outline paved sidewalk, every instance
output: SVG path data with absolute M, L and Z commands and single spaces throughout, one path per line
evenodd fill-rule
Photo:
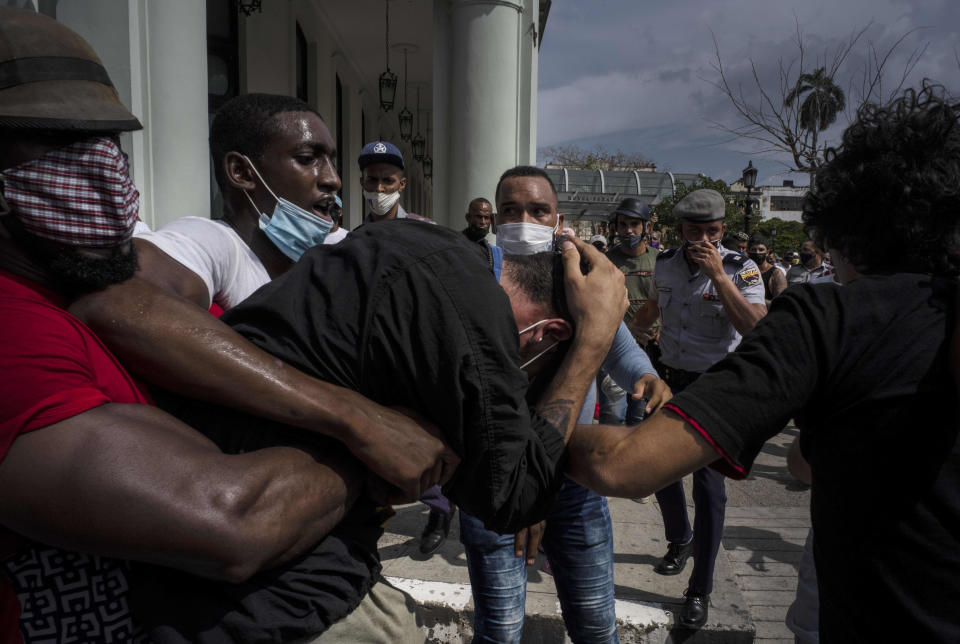
M 616 597 L 620 636 L 623 643 L 644 642 L 793 643 L 793 637 L 782 622 L 795 591 L 797 566 L 809 522 L 807 508 L 809 493 L 790 478 L 785 466 L 786 448 L 796 431 L 789 429 L 768 443 L 748 481 L 727 483 L 728 501 L 726 529 L 716 569 L 708 623 L 700 632 L 673 628 L 690 567 L 680 575 L 668 578 L 653 573 L 653 567 L 666 550 L 659 510 L 652 496 L 643 503 L 622 499 L 610 499 L 614 529 Z M 399 507 L 380 543 L 385 577 L 414 596 L 424 609 L 426 639 L 431 642 L 469 642 L 472 636 L 472 603 L 466 564 L 456 520 L 449 539 L 434 556 L 425 559 L 418 551 L 419 535 L 428 513 L 424 505 L 416 504 Z M 553 643 L 567 641 L 552 578 L 542 571 L 542 554 L 535 566 L 528 569 L 527 615 L 523 643 Z M 686 482 L 692 522 L 693 513 L 689 476 Z

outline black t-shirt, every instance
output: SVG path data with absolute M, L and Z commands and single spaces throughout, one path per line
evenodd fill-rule
M 510 533 L 544 518 L 563 480 L 563 436 L 526 404 L 527 377 L 520 368 L 518 335 L 509 300 L 493 275 L 489 251 L 455 231 L 407 219 L 364 225 L 338 244 L 313 248 L 287 272 L 226 313 L 222 319 L 256 345 L 308 374 L 357 391 L 380 404 L 413 408 L 437 425 L 462 460 L 455 476 L 443 489 L 450 499 L 494 529 Z M 182 572 L 139 566 L 132 587 L 135 613 L 157 643 L 289 641 L 320 633 L 357 606 L 380 569 L 376 546 L 386 516 L 363 496 L 341 522 L 313 551 L 282 567 L 261 573 L 242 585 L 195 579 Z M 319 450 L 344 449 L 333 440 L 206 404 L 189 402 L 171 410 L 231 454 L 278 444 L 305 444 Z
M 900 274 L 859 278 L 845 286 L 826 284 L 792 286 L 774 300 L 769 313 L 731 354 L 670 402 L 708 437 L 725 457 L 718 469 L 746 471 L 764 444 L 793 417 L 800 429 L 800 447 L 813 472 L 811 508 L 820 596 L 821 637 L 824 642 L 885 641 L 906 632 L 916 642 L 960 642 L 960 413 L 946 355 L 954 322 L 951 306 L 954 284 L 920 275 Z

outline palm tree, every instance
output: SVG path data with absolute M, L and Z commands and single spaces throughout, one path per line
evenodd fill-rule
M 832 77 L 828 76 L 824 67 L 820 67 L 812 73 L 804 73 L 800 75 L 795 86 L 786 97 L 784 103 L 788 107 L 805 95 L 799 108 L 799 122 L 802 127 L 813 132 L 823 131 L 836 120 L 837 116 L 845 107 L 845 97 L 841 88 L 834 83 Z

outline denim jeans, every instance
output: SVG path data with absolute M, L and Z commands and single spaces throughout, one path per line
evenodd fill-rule
M 547 519 L 543 545 L 551 566 L 568 634 L 574 643 L 618 643 L 614 600 L 612 524 L 606 499 L 566 479 Z M 500 535 L 484 529 L 482 521 L 460 512 L 461 539 L 465 547 L 475 607 L 474 634 L 476 642 L 516 643 L 520 641 L 524 621 L 527 572 L 524 557 L 514 557 L 514 535 Z
M 619 425 L 623 424 L 627 409 L 627 396 L 625 395 L 612 401 L 599 387 L 598 389 L 599 412 L 598 423 L 605 425 Z

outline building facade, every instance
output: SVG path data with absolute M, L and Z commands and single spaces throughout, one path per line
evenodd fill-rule
M 0 0 L 3 4 L 34 9 L 59 20 L 85 37 L 99 54 L 122 99 L 144 123 L 144 131 L 122 135 L 121 142 L 130 159 L 133 177 L 141 193 L 141 219 L 153 228 L 185 215 L 216 216 L 219 198 L 212 177 L 207 140 L 211 116 L 222 103 L 239 93 L 262 92 L 300 96 L 321 114 L 337 143 L 343 194 L 345 227 L 354 228 L 362 222 L 363 212 L 357 157 L 364 143 L 381 138 L 397 144 L 404 154 L 409 182 L 401 202 L 407 210 L 432 217 L 442 224 L 460 228 L 469 200 L 481 196 L 491 199 L 501 171 L 514 165 L 536 163 L 537 55 L 551 0 L 102 0 Z M 426 138 L 425 157 L 432 159 L 432 177 L 414 157 L 411 142 L 401 141 L 398 114 L 405 105 L 414 115 L 413 133 Z M 399 77 L 394 106 L 389 112 L 380 109 L 379 76 L 388 68 Z M 386 27 L 389 6 L 389 42 Z

